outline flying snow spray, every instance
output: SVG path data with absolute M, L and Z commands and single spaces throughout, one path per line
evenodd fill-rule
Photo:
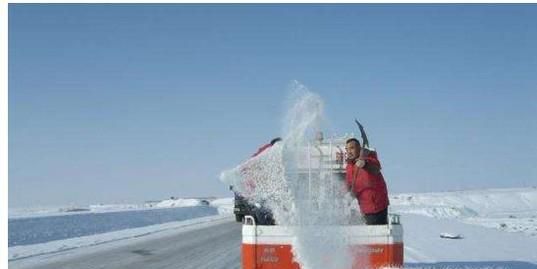
M 348 238 L 343 229 L 334 234 L 334 230 L 323 229 L 323 226 L 350 224 L 351 218 L 351 208 L 357 204 L 345 190 L 344 182 L 340 175 L 334 175 L 331 169 L 323 166 L 323 160 L 312 158 L 319 149 L 321 127 L 324 120 L 323 113 L 324 104 L 320 96 L 310 91 L 300 83 L 294 81 L 288 101 L 288 108 L 283 121 L 282 141 L 276 144 L 255 157 L 250 158 L 235 168 L 222 172 L 220 179 L 227 184 L 234 186 L 234 190 L 245 196 L 251 204 L 261 205 L 271 210 L 277 225 L 287 226 L 291 228 L 294 236 L 293 251 L 295 261 L 304 269 L 334 269 L 351 268 L 354 255 L 350 252 Z

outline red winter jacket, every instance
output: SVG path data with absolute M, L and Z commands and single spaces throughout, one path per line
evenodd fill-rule
M 357 198 L 362 214 L 372 214 L 377 213 L 387 208 L 389 204 L 389 201 L 386 184 L 380 170 L 380 163 L 375 152 L 371 152 L 367 158 L 365 158 L 366 164 L 364 168 L 359 168 L 355 166 L 355 160 L 352 161 L 348 161 L 346 168 L 346 181 L 347 185 Z M 377 169 L 372 168 L 375 165 Z

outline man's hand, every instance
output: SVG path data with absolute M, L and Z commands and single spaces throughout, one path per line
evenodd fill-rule
M 366 164 L 366 161 L 361 159 L 358 159 L 355 164 L 356 167 L 360 168 L 364 168 Z

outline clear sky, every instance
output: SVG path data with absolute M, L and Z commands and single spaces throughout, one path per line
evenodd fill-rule
M 280 134 L 289 82 L 297 80 L 323 97 L 331 132 L 357 132 L 353 120 L 356 116 L 362 121 L 383 163 L 385 176 L 391 193 L 453 190 L 477 188 L 537 186 L 537 5 L 284 5 L 97 5 L 9 4 L 9 207 L 107 202 L 138 202 L 175 196 L 231 196 L 227 187 L 217 179 L 219 172 L 237 164 L 253 153 L 259 145 Z

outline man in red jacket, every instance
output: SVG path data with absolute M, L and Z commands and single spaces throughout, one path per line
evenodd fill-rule
M 346 140 L 347 163 L 346 170 L 346 182 L 348 187 L 351 192 L 357 199 L 362 213 L 365 219 L 367 225 L 380 225 L 387 224 L 388 220 L 387 215 L 387 209 L 389 204 L 389 200 L 385 181 L 381 172 L 381 167 L 375 151 L 371 151 L 361 147 L 359 141 L 354 138 Z

